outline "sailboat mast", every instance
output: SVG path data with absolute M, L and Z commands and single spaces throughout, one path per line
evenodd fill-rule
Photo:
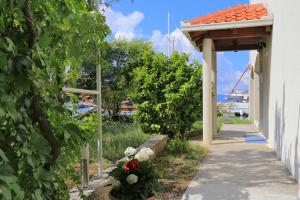
M 170 56 L 170 12 L 168 9 L 168 56 Z

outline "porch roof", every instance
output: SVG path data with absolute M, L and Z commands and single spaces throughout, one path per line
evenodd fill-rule
M 246 50 L 259 49 L 260 46 L 258 41 L 263 40 L 264 37 L 270 34 L 273 21 L 273 17 L 271 14 L 263 4 L 243 4 L 228 8 L 223 11 L 218 11 L 215 13 L 189 20 L 182 21 L 181 31 L 183 32 L 196 48 L 202 51 L 202 42 L 204 38 L 210 38 L 214 40 L 216 51 L 241 50 Z

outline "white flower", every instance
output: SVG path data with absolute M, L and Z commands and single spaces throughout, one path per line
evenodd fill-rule
M 153 157 L 154 153 L 150 148 L 142 148 L 135 156 L 134 158 L 142 162 L 143 161 L 149 160 L 152 155 Z
M 125 151 L 124 153 L 126 157 L 127 156 L 132 155 L 136 153 L 138 151 L 136 149 L 132 147 L 128 147 Z
M 138 177 L 134 174 L 130 174 L 132 175 L 129 175 L 126 179 L 129 184 L 132 184 L 137 183 L 138 179 Z

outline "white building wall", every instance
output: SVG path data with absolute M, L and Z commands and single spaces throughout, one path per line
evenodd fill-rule
M 263 2 L 270 10 L 274 17 L 272 37 L 272 47 L 270 53 L 270 68 L 268 69 L 269 95 L 268 101 L 264 101 L 264 120 L 267 116 L 268 122 L 263 124 L 262 131 L 269 131 L 263 134 L 268 135 L 268 137 L 270 144 L 284 164 L 291 172 L 297 180 L 299 175 L 300 149 L 300 75 L 300 0 L 250 0 L 250 3 L 256 3 Z M 268 85 L 264 85 L 264 89 L 268 87 Z
M 257 51 L 255 50 L 251 51 L 250 51 L 249 57 L 250 55 L 250 65 L 251 63 L 253 69 L 252 70 L 251 75 L 253 75 L 250 80 L 251 87 L 250 96 L 250 110 L 252 113 L 251 112 L 253 122 L 256 128 L 261 129 L 261 125 L 260 114 L 261 114 L 260 109 L 260 93 L 261 91 L 259 79 L 260 79 L 261 66 L 260 65 L 260 57 Z

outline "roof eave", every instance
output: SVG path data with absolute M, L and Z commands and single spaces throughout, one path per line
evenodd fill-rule
M 182 31 L 181 29 L 182 32 L 189 41 L 190 41 L 194 48 L 198 50 L 199 49 L 196 44 L 191 38 L 189 34 L 189 31 Z
M 263 18 L 258 20 L 247 20 L 243 21 L 227 22 L 219 23 L 207 24 L 193 25 L 183 22 L 181 22 L 181 26 L 180 30 L 187 36 L 188 36 L 187 32 L 202 31 L 216 30 L 227 29 L 245 28 L 249 27 L 268 26 L 273 24 L 273 17 L 271 16 L 267 16 Z

